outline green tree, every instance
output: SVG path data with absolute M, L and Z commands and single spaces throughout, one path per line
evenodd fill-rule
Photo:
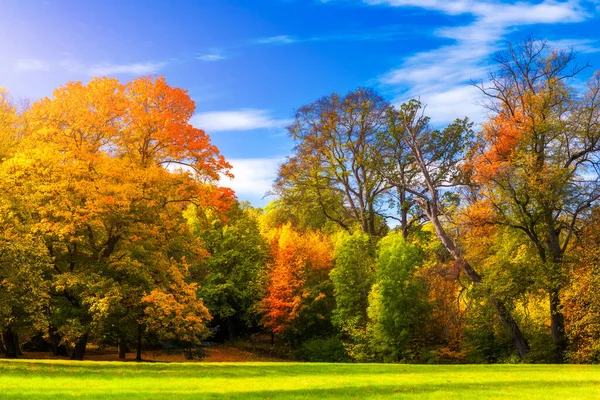
M 213 213 L 205 212 L 205 222 L 194 216 L 190 219 L 194 232 L 202 240 L 203 245 L 210 255 L 193 273 L 193 277 L 200 285 L 199 295 L 203 300 L 222 331 L 226 331 L 230 341 L 237 337 L 236 327 L 243 332 L 247 328 L 256 327 L 260 318 L 259 311 L 256 306 L 264 293 L 264 277 L 268 252 L 267 244 L 261 235 L 259 223 L 260 210 L 252 208 L 248 203 L 237 203 L 227 214 L 225 222 Z
M 427 292 L 425 283 L 418 273 L 418 269 L 422 261 L 422 254 L 418 248 L 409 244 L 402 236 L 402 232 L 391 232 L 379 241 L 376 262 L 376 282 L 369 297 L 369 330 L 372 336 L 371 342 L 374 352 L 383 355 L 384 359 L 398 361 L 404 359 L 410 359 L 415 357 L 426 339 L 424 328 L 428 321 L 428 315 L 430 307 L 427 300 Z
M 350 235 L 346 233 L 341 234 L 336 244 L 335 253 L 335 266 L 330 274 L 333 284 L 336 307 L 333 313 L 332 322 L 340 330 L 342 339 L 347 345 L 351 356 L 358 358 L 367 353 L 367 339 L 366 328 L 368 320 L 367 312 L 371 288 L 375 281 L 375 263 L 374 256 L 375 250 L 369 235 L 361 231 L 357 231 Z

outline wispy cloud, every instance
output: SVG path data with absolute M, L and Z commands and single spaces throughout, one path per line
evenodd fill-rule
M 521 26 L 539 24 L 575 23 L 585 20 L 588 15 L 576 0 L 563 1 L 545 0 L 536 4 L 525 2 L 506 3 L 495 0 L 458 0 L 454 1 L 436 0 L 364 0 L 366 4 L 402 7 L 415 7 L 436 11 L 450 16 L 457 15 L 470 15 L 474 20 L 466 25 L 441 28 L 434 32 L 436 36 L 454 40 L 454 44 L 444 46 L 430 51 L 417 53 L 406 58 L 401 65 L 380 77 L 380 83 L 398 92 L 396 102 L 402 102 L 410 98 L 419 97 L 428 105 L 428 112 L 434 121 L 444 124 L 457 117 L 467 115 L 476 120 L 483 120 L 485 110 L 477 105 L 480 99 L 476 90 L 470 86 L 470 80 L 479 80 L 487 75 L 488 67 L 487 63 L 491 55 L 502 48 L 502 42 L 508 33 Z M 595 49 L 592 42 L 581 41 L 572 44 L 588 51 Z M 567 44 L 558 41 L 554 44 Z
M 223 54 L 219 53 L 207 53 L 209 54 L 204 54 L 197 57 L 198 60 L 206 62 L 211 62 L 223 60 L 227 58 Z
M 56 71 L 65 71 L 75 74 L 91 76 L 103 76 L 122 75 L 141 76 L 155 74 L 159 72 L 167 66 L 168 62 L 141 62 L 125 64 L 107 63 L 100 63 L 87 65 L 80 61 L 70 58 L 57 61 L 44 61 L 32 58 L 30 59 L 23 59 L 16 62 L 15 70 L 23 72 Z
M 600 44 L 598 40 L 588 39 L 561 39 L 559 40 L 554 40 L 548 41 L 549 45 L 555 48 L 573 48 L 576 52 L 584 54 L 588 54 L 600 52 Z
M 255 109 L 240 109 L 242 110 L 222 111 L 215 111 L 199 113 L 193 116 L 191 122 L 196 127 L 205 130 L 210 133 L 221 131 L 244 131 L 265 128 L 279 128 L 290 123 L 290 120 L 284 119 L 279 119 L 273 116 L 269 110 Z
M 288 35 L 277 35 L 279 36 L 275 36 L 260 38 L 255 40 L 256 45 L 257 44 L 287 44 L 294 43 L 298 41 L 298 39 Z
M 148 62 L 144 63 L 120 64 L 106 63 L 93 65 L 86 68 L 86 74 L 92 76 L 101 76 L 120 75 L 118 74 L 126 75 L 141 76 L 155 74 L 164 68 L 167 64 L 166 62 Z
M 255 204 L 266 203 L 266 200 L 261 200 L 271 188 L 273 182 L 277 175 L 278 166 L 286 159 L 283 157 L 270 157 L 266 158 L 239 158 L 227 159 L 232 166 L 232 173 L 236 176 L 232 179 L 228 178 L 224 178 L 221 184 L 232 188 L 241 200 L 250 200 Z
M 18 60 L 15 66 L 15 70 L 23 72 L 36 71 L 49 71 L 52 69 L 49 64 L 39 60 L 35 59 L 21 59 L 23 60 Z
M 414 29 L 406 25 L 386 25 L 373 28 L 359 29 L 343 31 L 325 34 L 304 36 L 294 35 L 282 35 L 260 38 L 250 42 L 254 44 L 265 45 L 277 45 L 292 44 L 310 42 L 356 41 L 396 40 L 403 37 L 406 37 L 408 32 Z

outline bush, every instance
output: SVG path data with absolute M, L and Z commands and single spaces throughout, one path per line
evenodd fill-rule
M 305 342 L 296 350 L 295 350 L 293 355 L 295 360 L 314 362 L 349 362 L 351 360 L 346 353 L 342 342 L 336 337 L 330 338 L 322 338 L 312 339 Z

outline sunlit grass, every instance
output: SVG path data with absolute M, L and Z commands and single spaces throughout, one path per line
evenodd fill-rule
M 600 366 L 565 365 L 561 366 L 539 365 L 464 365 L 446 366 L 363 364 L 269 363 L 150 363 L 82 362 L 39 360 L 20 360 L 16 361 L 0 361 L 0 399 L 61 399 L 75 397 L 89 399 L 107 398 L 112 399 L 187 399 L 210 398 L 256 399 L 349 398 L 391 398 L 470 399 L 476 398 L 577 399 L 589 399 L 600 398 Z

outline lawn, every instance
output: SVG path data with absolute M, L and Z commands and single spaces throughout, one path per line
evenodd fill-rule
M 74 397 L 86 399 L 190 399 L 209 398 L 264 399 L 342 398 L 348 399 L 385 398 L 469 399 L 480 398 L 573 399 L 600 399 L 600 366 L 563 365 L 559 366 L 541 365 L 411 365 L 287 363 L 153 363 L 81 362 L 38 360 L 23 360 L 11 361 L 1 360 L 0 365 L 0 399 L 62 399 Z

